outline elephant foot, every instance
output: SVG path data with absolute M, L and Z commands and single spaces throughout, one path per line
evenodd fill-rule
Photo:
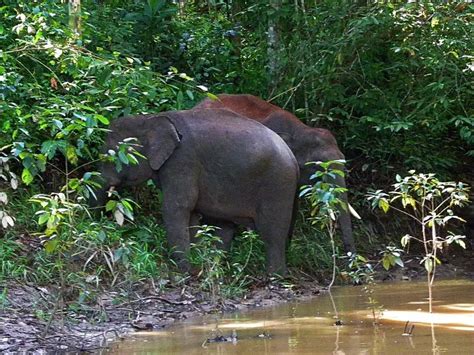
M 191 265 L 187 259 L 188 258 L 184 257 L 180 252 L 180 255 L 175 255 L 177 254 L 176 252 L 173 256 L 173 258 L 177 267 L 179 271 L 180 272 L 184 274 L 191 274 L 193 270 Z
M 273 276 L 284 278 L 285 278 L 288 276 L 289 276 L 288 270 L 285 265 L 284 267 L 281 266 L 277 267 L 267 266 L 267 272 L 270 277 Z

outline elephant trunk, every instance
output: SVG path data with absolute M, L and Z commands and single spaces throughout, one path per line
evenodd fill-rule
M 352 227 L 351 218 L 348 206 L 349 202 L 347 192 L 344 192 L 340 198 L 344 203 L 346 208 L 340 207 L 339 212 L 339 224 L 342 234 L 343 247 L 345 252 L 350 252 L 354 253 L 356 250 L 352 231 Z M 345 179 L 340 176 L 336 176 L 335 182 L 338 186 L 342 187 L 346 187 Z

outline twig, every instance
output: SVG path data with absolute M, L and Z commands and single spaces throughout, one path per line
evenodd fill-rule
M 41 338 L 45 338 L 49 330 L 55 315 L 58 310 L 60 302 L 61 296 L 61 294 L 58 294 L 57 300 L 55 304 L 54 308 L 51 314 L 45 329 L 41 336 Z
M 150 297 L 141 298 L 134 300 L 128 301 L 114 306 L 114 308 L 119 307 L 126 305 L 133 304 L 149 300 L 158 300 L 171 305 L 184 305 L 187 303 L 183 302 L 179 302 L 171 301 L 159 296 L 148 296 Z

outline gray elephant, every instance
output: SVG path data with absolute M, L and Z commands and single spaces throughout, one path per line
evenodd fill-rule
M 112 186 L 136 185 L 151 179 L 163 190 L 162 214 L 169 244 L 174 250 L 174 257 L 181 269 L 185 271 L 190 269 L 185 257 L 190 248 L 190 226 L 197 225 L 199 214 L 223 224 L 241 224 L 258 230 L 266 248 L 267 272 L 284 274 L 286 270 L 285 249 L 292 220 L 293 208 L 299 174 L 297 162 L 291 151 L 280 137 L 260 123 L 240 116 L 228 110 L 214 109 L 200 109 L 189 111 L 166 112 L 162 114 L 120 118 L 112 122 L 105 143 L 105 149 L 114 149 L 127 137 L 136 137 L 142 146 L 138 149 L 147 159 L 139 159 L 139 165 L 126 166 L 118 173 L 112 163 L 104 163 L 100 170 L 106 182 L 101 190 L 96 193 L 100 204 L 107 189 Z
M 300 169 L 300 175 L 299 186 L 311 183 L 309 177 L 314 173 L 314 166 L 304 165 L 310 161 L 323 161 L 344 159 L 344 156 L 340 150 L 333 135 L 326 129 L 310 127 L 301 122 L 298 118 L 289 112 L 284 110 L 253 95 L 236 95 L 220 94 L 217 100 L 206 99 L 197 105 L 195 109 L 210 108 L 225 108 L 244 116 L 260 122 L 281 136 L 295 155 Z M 355 248 L 350 215 L 348 211 L 341 209 L 339 219 L 339 224 L 341 229 L 343 245 L 346 252 L 354 252 Z M 337 177 L 335 183 L 342 187 L 346 187 L 345 178 Z M 342 199 L 347 202 L 347 194 L 343 194 Z

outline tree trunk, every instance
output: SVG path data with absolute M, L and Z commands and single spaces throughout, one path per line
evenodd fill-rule
M 69 7 L 68 5 L 69 11 L 69 25 L 73 32 L 75 38 L 80 38 L 81 36 L 81 1 L 79 0 L 69 0 Z
M 275 88 L 277 84 L 278 79 L 279 65 L 278 55 L 279 49 L 279 37 L 276 18 L 276 14 L 275 13 L 279 11 L 281 4 L 281 0 L 270 0 L 270 5 L 273 9 L 273 13 L 270 13 L 268 21 L 268 58 L 270 85 L 270 91 L 272 92 Z
M 185 0 L 179 0 L 178 5 L 179 11 L 179 15 L 182 16 L 184 15 L 185 5 Z

